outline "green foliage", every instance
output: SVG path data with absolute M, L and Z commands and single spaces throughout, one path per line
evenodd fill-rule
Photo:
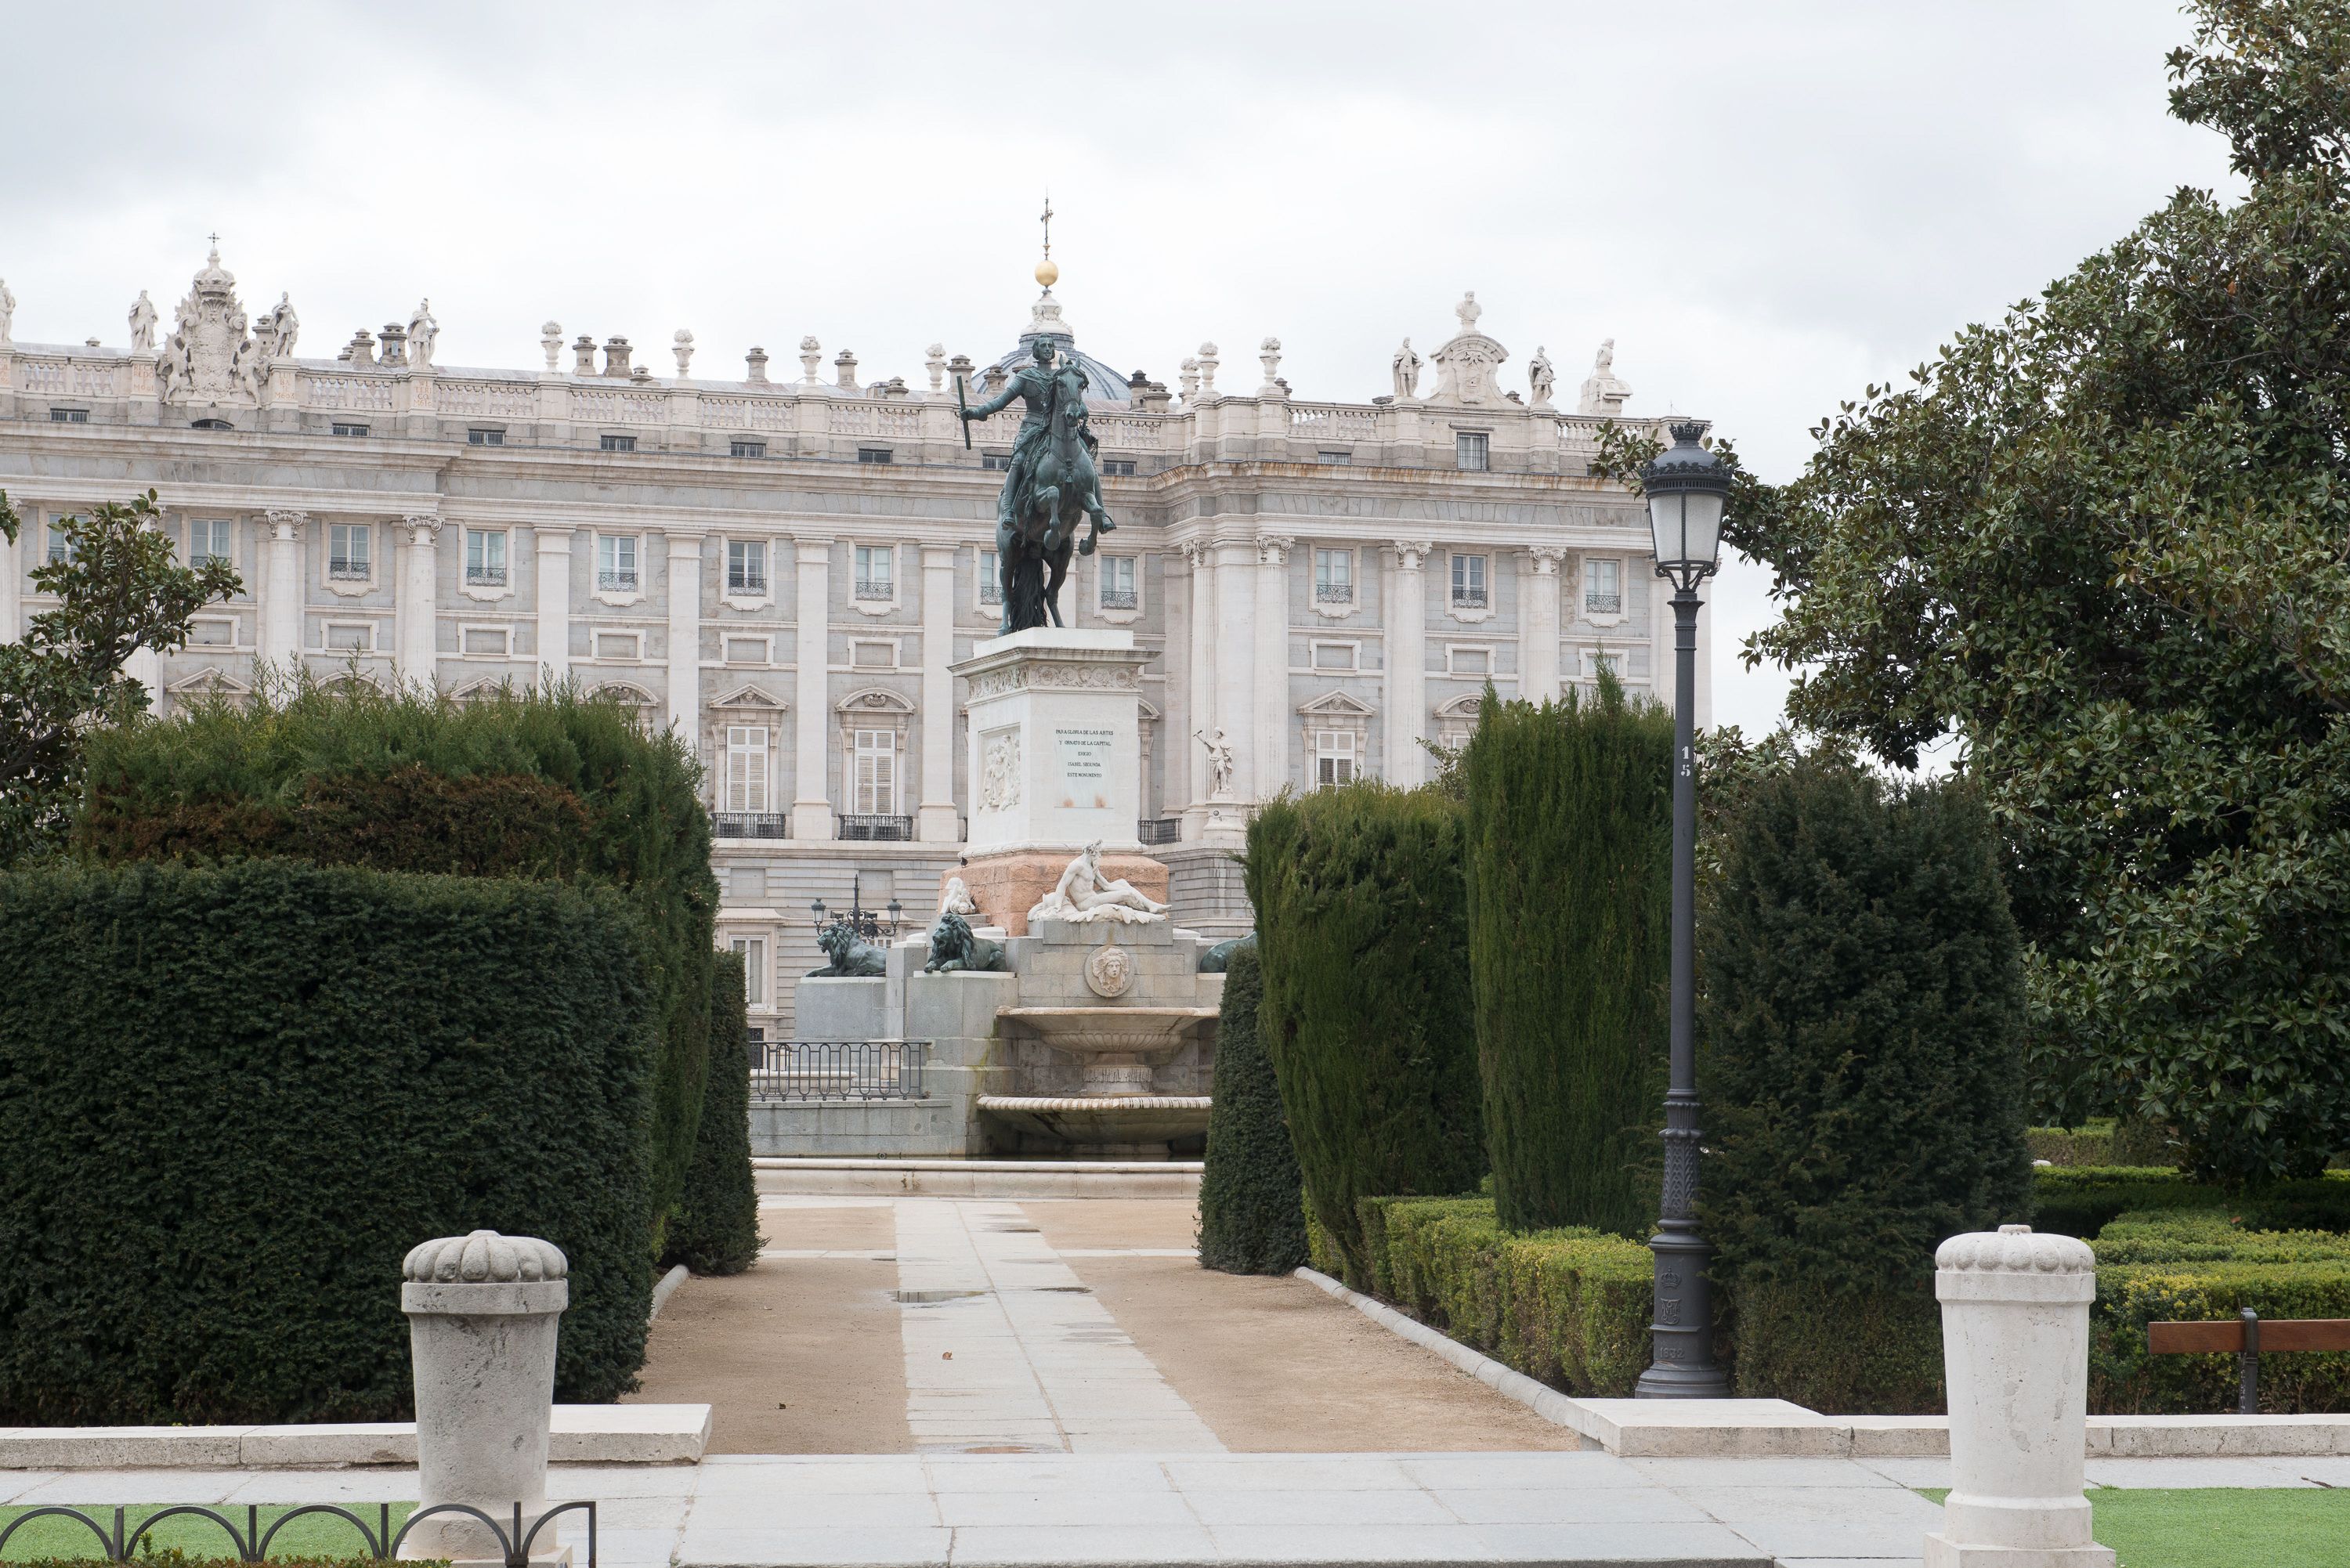
M 710 868 L 709 822 L 697 798 L 698 766 L 677 738 L 643 735 L 626 709 L 569 691 L 495 692 L 464 703 L 415 689 L 387 695 L 356 680 L 328 686 L 299 676 L 246 707 L 204 701 L 172 717 L 101 731 L 88 741 L 87 798 L 75 835 L 80 851 L 109 864 L 163 858 L 203 864 L 236 855 L 286 856 L 390 871 L 571 877 L 619 886 L 636 904 L 651 941 L 659 1012 L 654 1099 L 654 1213 L 665 1221 L 681 1201 L 706 1089 L 717 886 Z
M 1478 726 L 1462 759 L 1467 825 L 1467 880 L 1480 1076 L 1497 1215 L 1511 1231 L 1584 1225 L 1622 1235 L 1646 1235 L 1657 1214 L 1656 1136 L 1667 1074 L 1672 717 L 1655 703 L 1630 701 L 1610 678 L 1594 700 L 1570 689 L 1558 704 L 1503 703 L 1488 686 Z
M 1585 1397 L 1627 1397 L 1648 1361 L 1654 1259 L 1646 1246 L 1584 1227 L 1505 1232 L 1488 1197 L 1434 1199 L 1373 1198 L 1362 1200 L 1358 1218 L 1372 1271 L 1367 1287 L 1401 1310 L 1537 1380 Z
M 80 784 L 84 737 L 93 724 L 133 717 L 149 706 L 145 688 L 121 674 L 125 661 L 136 649 L 166 649 L 184 641 L 194 611 L 240 590 L 237 575 L 221 561 L 192 571 L 174 564 L 170 536 L 153 526 L 160 515 L 152 490 L 124 504 L 100 504 L 88 518 L 67 517 L 57 525 L 68 543 L 65 560 L 39 565 L 29 575 L 36 590 L 58 597 L 59 604 L 34 617 L 21 639 L 0 645 L 0 867 L 11 866 L 36 850 L 54 847 L 65 832 Z M 22 523 L 0 490 L 0 538 L 17 541 Z
M 2202 1209 L 2224 1206 L 2233 1218 L 2259 1230 L 2350 1231 L 2350 1172 L 2330 1172 L 2319 1178 L 2272 1185 L 2254 1192 L 2232 1192 L 2213 1184 L 2199 1183 L 2164 1168 L 2059 1168 L 2034 1171 L 2033 1222 L 2036 1229 L 2095 1240 L 2119 1214 L 2161 1209 Z
M 629 1388 L 641 1358 L 650 1285 L 650 1038 L 656 998 L 643 923 L 622 896 L 598 886 L 390 875 L 286 860 L 245 860 L 213 868 L 144 864 L 113 871 L 63 864 L 0 878 L 0 1423 L 74 1424 L 331 1421 L 397 1419 L 409 1412 L 408 1328 L 398 1303 L 400 1260 L 419 1241 L 482 1226 L 547 1238 L 567 1254 L 571 1281 L 556 1381 L 559 1399 L 608 1400 Z
M 682 1204 L 667 1231 L 664 1262 L 684 1264 L 698 1274 L 732 1274 L 746 1270 L 756 1258 L 761 1246 L 757 1199 L 748 1145 L 749 1052 L 744 961 L 738 952 L 717 954 L 711 992 L 710 1062 L 693 1162 L 687 1175 Z
M 1258 1017 L 1263 989 L 1260 957 L 1254 945 L 1243 945 L 1231 953 L 1216 1044 L 1211 1115 L 1200 1199 L 1199 1256 L 1202 1267 L 1235 1273 L 1286 1274 L 1307 1261 L 1301 1176 L 1284 1116 L 1274 1069 L 1260 1038 Z
M 1778 1397 L 1824 1412 L 1856 1415 L 1942 1413 L 1946 1399 L 1939 1306 L 1930 1289 L 1846 1290 L 1825 1298 L 1812 1285 L 1752 1280 L 1737 1286 L 1732 1293 L 1735 1353 L 1731 1362 L 1736 1394 L 1743 1397 Z
M 1257 915 L 1264 998 L 1259 1016 L 1263 1044 L 1273 1061 L 1310 1212 L 1336 1241 L 1350 1281 L 1364 1270 L 1356 1200 L 1370 1195 L 1449 1194 L 1474 1187 L 1483 1169 L 1465 926 L 1461 808 L 1437 794 L 1364 783 L 1268 803 L 1249 827 L 1246 888 Z
M 1897 788 L 1836 761 L 1811 759 L 1755 784 L 1722 838 L 1722 867 L 1700 923 L 1700 1032 L 1709 1152 L 1701 1190 L 1702 1230 L 1715 1247 L 1715 1278 L 1736 1286 L 1771 1284 L 1813 1299 L 1908 1295 L 1929 1304 L 1933 1250 L 1946 1236 L 2025 1219 L 2032 1191 L 2022 1116 L 2022 981 L 2017 937 L 2002 892 L 1990 823 L 1974 794 L 1961 784 Z
M 2187 188 L 2128 234 L 1993 324 L 1966 327 L 1904 387 L 1873 387 L 1819 427 L 1820 450 L 1792 486 L 1759 499 L 1737 542 L 1774 566 L 1786 608 L 1749 653 L 1811 668 L 1790 699 L 1790 716 L 1904 765 L 1953 730 L 2007 841 L 2010 896 L 2032 951 L 2036 1111 L 2060 1125 L 2117 1111 L 2173 1129 L 2192 1171 L 2246 1184 L 2313 1174 L 2350 1142 L 2350 96 L 2341 90 L 2350 28 L 2341 0 L 2200 0 L 2195 44 L 2171 56 L 2173 113 L 2225 133 L 2250 193 L 2235 206 Z
M 2247 1305 L 2265 1318 L 2350 1318 L 2350 1256 L 2287 1262 L 2231 1259 L 2108 1264 L 2101 1237 L 2089 1357 L 2089 1407 L 2103 1414 L 2223 1412 L 2236 1408 L 2237 1366 L 2233 1353 L 2152 1355 L 2146 1345 L 2148 1322 L 2232 1319 Z M 2294 1352 L 2261 1357 L 2261 1408 L 2266 1414 L 2350 1411 L 2350 1353 Z

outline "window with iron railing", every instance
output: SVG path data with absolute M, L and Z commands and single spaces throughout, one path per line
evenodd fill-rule
M 1451 602 L 1454 607 L 1482 608 L 1487 605 L 1487 558 L 1482 555 L 1453 555 L 1451 558 Z
M 328 573 L 330 579 L 366 582 L 370 576 L 371 526 L 367 524 L 338 524 L 330 525 Z
M 1618 614 L 1622 608 L 1621 578 L 1621 563 L 1613 559 L 1587 559 L 1585 569 L 1586 587 L 1584 603 L 1587 614 Z
M 231 523 L 227 520 L 192 520 L 190 524 L 189 565 L 198 568 L 215 561 L 228 563 L 231 558 Z
M 1003 599 L 1001 574 L 1000 556 L 996 551 L 985 550 L 979 553 L 978 566 L 979 599 L 982 606 L 1000 606 Z
M 1354 553 L 1351 549 L 1317 548 L 1314 552 L 1315 593 L 1317 604 L 1347 605 L 1354 603 L 1354 587 L 1352 581 Z
M 1133 610 L 1139 607 L 1139 592 L 1137 585 L 1137 558 L 1130 556 L 1105 556 L 1101 559 L 1098 599 L 1099 607 L 1106 610 Z
M 889 601 L 894 599 L 894 546 L 858 545 L 853 553 L 855 598 L 867 601 Z
M 788 837 L 788 815 L 785 814 L 731 812 L 721 811 L 712 814 L 712 836 L 722 839 L 784 839 Z
M 768 587 L 765 544 L 762 541 L 733 540 L 728 544 L 728 593 L 749 597 L 765 595 Z
M 465 542 L 465 580 L 468 587 L 503 587 L 507 582 L 506 554 L 506 533 L 502 530 L 467 529 Z
M 913 839 L 911 816 L 869 814 L 845 814 L 837 818 L 837 836 L 843 841 L 889 842 L 910 842 Z
M 599 535 L 598 538 L 598 587 L 600 592 L 636 592 L 639 587 L 638 540 L 630 535 Z

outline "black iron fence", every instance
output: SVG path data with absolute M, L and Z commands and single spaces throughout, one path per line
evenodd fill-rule
M 173 1518 L 195 1518 L 214 1524 L 224 1532 L 239 1562 L 262 1563 L 279 1532 L 296 1520 L 317 1515 L 340 1519 L 354 1528 L 370 1560 L 395 1559 L 411 1532 L 427 1520 L 460 1515 L 476 1521 L 492 1533 L 506 1568 L 528 1568 L 531 1552 L 542 1531 L 560 1514 L 583 1511 L 587 1521 L 587 1564 L 593 1568 L 598 1564 L 597 1504 L 590 1500 L 555 1504 L 525 1523 L 519 1502 L 505 1523 L 470 1505 L 450 1502 L 415 1510 L 395 1532 L 390 1502 L 377 1504 L 377 1521 L 372 1526 L 360 1514 L 340 1505 L 316 1502 L 288 1508 L 263 1526 L 259 1505 L 245 1505 L 242 1527 L 231 1512 L 190 1503 L 160 1508 L 130 1527 L 125 1507 L 112 1507 L 110 1527 L 90 1512 L 67 1506 L 51 1504 L 29 1507 L 0 1527 L 0 1554 L 16 1532 L 39 1519 L 60 1518 L 84 1525 L 94 1536 L 107 1562 L 130 1563 L 153 1547 L 149 1535 L 159 1525 Z
M 754 1100 L 776 1101 L 847 1100 L 909 1100 L 924 1098 L 924 1070 L 929 1041 L 879 1041 L 847 1042 L 771 1041 L 754 1044 L 756 1057 L 751 1072 L 751 1095 Z
M 912 841 L 912 816 L 862 814 L 844 814 L 837 818 L 837 838 L 845 841 Z
M 1167 817 L 1157 819 L 1140 819 L 1138 824 L 1138 836 L 1139 842 L 1145 845 L 1165 845 L 1179 842 L 1181 823 L 1180 818 Z
M 712 836 L 722 839 L 782 839 L 788 836 L 788 815 L 784 814 L 717 812 L 712 814 Z

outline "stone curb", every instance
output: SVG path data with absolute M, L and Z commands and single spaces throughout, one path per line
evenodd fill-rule
M 755 1157 L 753 1161 L 756 1189 L 762 1195 L 931 1197 L 978 1199 L 1099 1199 L 1194 1198 L 1199 1191 L 1202 1164 L 1198 1161 L 1046 1161 L 914 1158 L 891 1159 Z
M 671 1267 L 653 1287 L 648 1318 L 649 1323 L 657 1319 L 667 1301 L 689 1276 L 689 1271 L 685 1265 L 680 1264 Z
M 411 1466 L 418 1462 L 414 1423 L 341 1423 L 240 1426 L 40 1428 L 0 1428 L 0 1469 L 337 1469 L 359 1466 Z M 550 1459 L 553 1463 L 636 1464 L 693 1464 L 702 1460 L 712 1429 L 711 1406 L 698 1404 L 591 1406 L 553 1406 Z
M 1404 1338 L 1611 1454 L 1627 1458 L 1798 1457 L 1868 1459 L 1944 1458 L 1949 1454 L 1949 1418 L 1941 1416 L 1826 1416 L 1784 1401 L 1760 1399 L 1692 1400 L 1577 1399 L 1562 1394 L 1309 1267 L 1295 1273 Z M 2350 1415 L 2280 1415 L 2276 1416 L 2090 1416 L 2085 1440 L 2088 1458 L 2299 1458 L 2350 1455 Z

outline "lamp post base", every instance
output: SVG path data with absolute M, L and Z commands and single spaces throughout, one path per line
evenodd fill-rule
M 1637 1398 L 1719 1399 L 1732 1397 L 1732 1389 L 1719 1366 L 1692 1367 L 1659 1362 L 1653 1365 L 1639 1376 L 1634 1392 Z

